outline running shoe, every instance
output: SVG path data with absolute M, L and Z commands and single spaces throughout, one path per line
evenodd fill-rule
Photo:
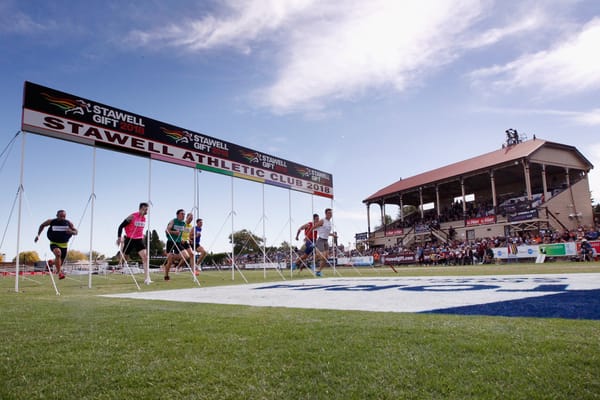
M 164 280 L 167 281 L 171 280 L 170 279 L 170 277 L 168 276 L 164 276 Z
M 149 285 L 154 282 L 149 278 L 147 278 L 148 279 L 145 279 L 144 283 L 147 285 Z
M 61 280 L 66 278 L 64 277 L 66 277 L 64 273 L 62 273 L 62 272 L 58 274 L 58 278 Z

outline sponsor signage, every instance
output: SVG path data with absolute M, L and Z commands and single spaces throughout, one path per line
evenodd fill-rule
M 286 263 L 282 262 L 277 262 L 279 263 L 247 263 L 243 265 L 244 270 L 245 269 L 286 269 L 287 267 Z
M 518 246 L 514 245 L 510 245 L 506 247 L 500 247 L 492 248 L 495 258 L 499 259 L 530 258 L 537 258 L 539 254 L 539 245 L 524 245 Z
M 415 227 L 415 232 L 416 234 L 420 234 L 429 233 L 430 231 L 430 227 L 427 225 L 421 224 L 417 224 Z
M 235 144 L 99 103 L 25 81 L 22 121 L 22 130 L 80 143 L 124 152 L 135 155 L 273 185 L 333 199 L 333 183 L 331 174 Z
M 384 256 L 383 263 L 385 265 L 395 265 L 408 264 L 412 264 L 416 263 L 416 256 L 414 252 L 410 252 L 406 251 L 408 252 L 403 252 L 399 253 L 391 254 Z
M 355 256 L 353 257 L 341 257 L 337 259 L 337 264 L 339 265 L 356 266 L 372 266 L 374 261 L 372 256 Z
M 547 256 L 573 256 L 577 255 L 577 243 L 573 242 L 567 242 L 563 243 L 544 244 L 539 246 L 540 253 L 544 254 Z
M 595 250 L 597 254 L 600 254 L 600 241 L 589 241 L 589 242 L 594 250 Z M 578 249 L 580 249 L 580 243 L 578 246 Z
M 507 215 L 507 220 L 510 222 L 514 222 L 528 220 L 536 218 L 538 218 L 538 213 L 537 209 L 532 209 L 534 210 L 523 211 L 513 214 L 511 214 Z
M 549 257 L 573 256 L 577 256 L 578 244 L 575 242 L 566 242 L 564 243 L 558 243 L 534 245 L 523 245 L 517 246 L 511 245 L 507 247 L 501 247 L 493 248 L 494 256 L 496 258 L 502 259 L 517 258 L 537 258 L 541 253 Z M 600 246 L 600 242 L 589 242 L 594 246 Z
M 471 218 L 466 220 L 466 226 L 472 226 L 489 224 L 493 224 L 497 221 L 495 215 L 491 215 L 493 216 L 488 216 L 475 218 Z
M 401 228 L 393 228 L 391 229 L 387 229 L 385 232 L 385 236 L 395 236 L 402 235 L 404 234 L 404 230 Z
M 358 241 L 363 241 L 368 239 L 368 233 L 366 232 L 361 232 L 363 233 L 359 233 L 355 234 L 355 240 Z

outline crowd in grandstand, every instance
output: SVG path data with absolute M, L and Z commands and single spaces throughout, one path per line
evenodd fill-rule
M 441 207 L 439 215 L 434 208 L 423 211 L 423 217 L 421 217 L 421 213 L 417 211 L 408 214 L 394 222 L 390 227 L 393 228 L 410 228 L 417 225 L 426 225 L 439 229 L 439 224 L 442 223 L 456 221 L 463 221 L 474 218 L 479 218 L 497 215 L 505 217 L 509 214 L 526 210 L 534 209 L 544 202 L 544 195 L 541 193 L 535 193 L 529 199 L 527 195 L 521 194 L 522 195 L 508 194 L 498 196 L 497 201 L 497 206 L 494 207 L 492 198 L 475 201 L 466 201 L 464 211 L 462 201 L 455 201 L 450 205 Z M 549 189 L 553 197 L 565 188 Z
M 524 231 L 509 237 L 500 236 L 480 238 L 473 241 L 459 240 L 449 240 L 443 243 L 433 237 L 422 245 L 417 243 L 407 248 L 399 246 L 367 250 L 366 254 L 371 255 L 377 253 L 381 255 L 398 254 L 405 252 L 415 253 L 418 265 L 466 265 L 476 263 L 491 263 L 494 257 L 493 248 L 525 245 L 548 244 L 552 243 L 592 241 L 600 238 L 600 226 L 580 226 L 576 229 L 560 231 L 547 230 L 533 231 Z

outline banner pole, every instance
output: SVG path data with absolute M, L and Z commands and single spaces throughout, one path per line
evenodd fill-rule
M 332 237 L 332 246 L 333 250 L 332 255 L 332 263 L 334 274 L 335 275 L 337 271 L 336 268 L 337 260 L 336 256 L 337 248 L 337 235 L 335 229 L 335 224 L 336 223 L 332 222 L 332 230 L 334 235 Z M 330 207 L 333 209 L 333 199 L 331 199 Z
M 263 278 L 266 279 L 266 246 L 265 225 L 265 185 L 266 184 L 262 183 L 262 228 L 263 236 L 262 234 L 263 241 L 262 245 L 263 259 Z
M 151 237 L 152 233 L 151 226 L 151 219 L 152 211 L 151 213 L 152 205 L 151 197 L 152 175 L 152 159 L 150 156 L 148 164 L 148 205 L 149 203 L 148 211 L 146 215 L 147 224 L 146 231 L 146 264 L 144 267 L 145 279 L 150 279 L 150 271 Z
M 91 205 L 90 230 L 89 256 L 88 279 L 88 288 L 92 289 L 92 272 L 93 250 L 93 243 L 94 221 L 95 193 L 95 185 L 96 163 L 96 148 L 94 145 L 93 150 L 92 173 L 92 183 L 91 190 L 92 188 L 91 197 L 92 204 Z
M 289 226 L 289 256 L 290 274 L 290 278 L 293 277 L 293 258 L 292 260 L 293 255 L 292 246 L 292 220 L 291 193 L 291 189 L 288 188 L 288 204 Z
M 312 241 L 313 240 L 312 261 L 312 271 L 314 275 L 316 273 L 317 263 L 317 259 L 316 254 L 317 256 L 316 249 L 316 245 L 314 233 L 311 232 L 313 236 L 311 236 Z M 314 198 L 314 194 L 311 194 L 311 203 L 312 215 L 316 214 L 315 213 Z
M 188 239 L 190 243 L 191 254 L 189 262 L 191 271 L 195 279 L 196 269 L 196 261 L 195 230 L 195 221 L 197 217 L 197 202 L 196 204 L 197 191 L 196 168 L 192 168 L 193 190 L 193 207 L 191 211 L 193 216 L 191 224 L 192 224 L 191 231 L 190 229 Z
M 23 193 L 24 171 L 25 144 L 25 132 L 22 132 L 22 142 L 21 157 L 20 174 L 18 206 L 18 214 L 17 235 L 16 250 L 15 283 L 15 292 L 18 293 L 19 291 L 20 256 L 19 252 L 20 252 L 21 223 L 22 213 L 22 199 Z
M 235 247 L 234 238 L 234 217 L 235 213 L 234 208 L 234 178 L 232 175 L 231 180 L 231 262 L 232 282 L 235 278 L 235 258 L 234 245 Z
M 201 171 L 200 169 L 194 168 L 194 186 L 195 206 L 196 214 L 194 218 L 193 225 L 194 223 L 193 232 L 193 236 L 192 243 L 193 247 L 192 252 L 194 258 L 193 265 L 194 275 L 201 270 L 201 264 L 197 265 L 196 264 L 197 249 L 196 242 L 197 244 L 196 221 L 199 217 L 200 219 L 199 202 L 200 202 L 199 197 L 199 179 Z M 198 271 L 195 270 L 198 268 Z

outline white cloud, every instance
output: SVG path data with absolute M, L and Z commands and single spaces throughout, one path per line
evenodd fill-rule
M 27 35 L 45 31 L 47 27 L 41 23 L 36 21 L 26 14 L 13 8 L 10 4 L 6 4 L 0 3 L 0 32 L 4 32 Z
M 593 109 L 588 111 L 576 111 L 552 109 L 516 108 L 495 107 L 479 107 L 473 110 L 476 112 L 486 112 L 516 115 L 536 115 L 557 116 L 568 120 L 578 125 L 589 126 L 600 126 L 600 108 Z
M 453 60 L 456 55 L 456 39 L 477 18 L 481 11 L 480 2 L 467 0 L 452 2 L 394 2 L 380 0 L 367 2 L 348 2 L 342 7 L 329 14 L 327 20 L 313 23 L 305 27 L 299 26 L 289 45 L 289 50 L 285 53 L 275 82 L 260 92 L 262 102 L 277 111 L 285 112 L 297 109 L 319 109 L 321 101 L 338 98 L 349 99 L 368 90 L 386 88 L 400 91 L 417 84 L 425 74 Z
M 587 112 L 578 112 L 573 115 L 573 120 L 578 123 L 582 125 L 595 126 L 600 126 L 600 108 L 597 108 Z
M 543 92 L 558 95 L 563 95 L 600 89 L 600 53 L 597 48 L 600 41 L 600 18 L 595 18 L 585 25 L 579 32 L 550 49 L 532 54 L 525 55 L 507 64 L 480 69 L 473 72 L 471 76 L 475 81 L 487 79 L 491 80 L 493 86 L 501 89 L 512 90 L 520 88 L 535 88 Z
M 401 91 L 418 84 L 424 75 L 454 59 L 463 40 L 458 37 L 482 14 L 482 0 L 460 0 L 440 2 L 419 1 L 349 0 L 342 2 L 331 0 L 311 0 L 235 1 L 231 0 L 220 17 L 213 13 L 200 19 L 181 22 L 153 31 L 136 31 L 130 34 L 128 42 L 151 47 L 174 46 L 193 51 L 228 46 L 250 53 L 254 47 L 267 42 L 275 46 L 276 59 L 273 63 L 274 81 L 257 92 L 257 102 L 280 113 L 298 109 L 318 112 L 325 101 L 338 98 L 348 99 L 369 90 L 385 88 Z
M 331 0 L 227 0 L 221 9 L 196 19 L 189 18 L 156 30 L 131 32 L 129 42 L 155 48 L 165 46 L 181 48 L 193 52 L 229 47 L 250 55 L 259 45 L 270 64 L 271 81 L 255 91 L 253 101 L 278 113 L 301 111 L 320 115 L 331 100 L 352 100 L 371 92 L 401 91 L 421 85 L 425 78 L 470 50 L 491 46 L 509 38 L 515 40 L 531 32 L 541 34 L 547 29 L 561 31 L 555 26 L 556 18 L 551 5 L 537 6 L 535 2 L 513 7 L 487 0 L 460 0 L 437 2 L 430 1 L 346 0 L 342 2 Z M 504 89 L 534 87 L 540 91 L 554 91 L 560 94 L 594 89 L 600 86 L 600 57 L 595 49 L 600 41 L 600 18 L 590 22 L 575 35 L 547 50 L 523 56 L 509 63 L 477 70 L 469 76 L 475 80 Z M 588 116 L 587 123 L 595 123 L 593 116 Z
M 498 28 L 494 28 L 481 32 L 465 42 L 464 46 L 467 48 L 475 48 L 493 45 L 494 44 L 502 40 L 534 30 L 545 24 L 547 18 L 540 12 L 530 11 L 523 18 L 519 19 L 505 26 Z
M 262 0 L 244 1 L 229 0 L 225 5 L 224 16 L 220 17 L 208 15 L 200 19 L 188 19 L 166 27 L 150 31 L 133 31 L 129 36 L 129 41 L 140 45 L 157 46 L 170 46 L 181 47 L 192 51 L 227 46 L 239 48 L 250 52 L 250 43 L 258 39 L 263 39 L 287 23 L 314 2 L 314 0 L 276 0 L 266 1 Z

